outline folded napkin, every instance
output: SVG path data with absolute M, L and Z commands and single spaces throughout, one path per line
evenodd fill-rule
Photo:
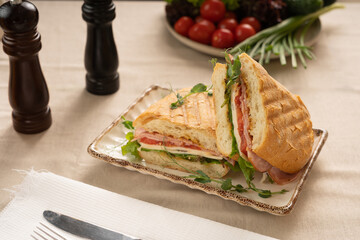
M 191 215 L 179 212 L 111 192 L 47 172 L 38 172 L 32 171 L 27 173 L 21 185 L 17 189 L 13 199 L 0 214 L 0 238 L 10 240 L 28 239 L 40 222 L 48 224 L 42 216 L 43 210 L 50 210 L 67 215 L 116 231 L 128 234 L 145 240 L 150 239 L 157 240 L 210 239 L 272 239 L 272 238 Z M 69 239 L 82 239 L 58 229 L 56 230 Z

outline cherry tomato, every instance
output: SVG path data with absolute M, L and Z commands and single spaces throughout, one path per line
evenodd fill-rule
M 236 20 L 237 18 L 235 13 L 233 12 L 226 12 L 224 17 L 225 19 L 228 18 L 232 18 Z
M 241 20 L 239 24 L 248 24 L 252 26 L 256 32 L 260 31 L 261 29 L 261 25 L 259 21 L 254 17 L 246 17 Z
M 226 29 L 217 29 L 212 35 L 212 39 L 211 43 L 213 47 L 220 48 L 229 48 L 233 46 L 235 42 L 234 36 L 232 32 L 230 30 Z
M 221 20 L 217 26 L 218 29 L 227 29 L 231 31 L 233 33 L 234 33 L 237 26 L 238 25 L 236 20 L 232 18 L 229 18 Z
M 236 27 L 235 32 L 235 36 L 236 40 L 238 43 L 243 41 L 249 37 L 256 34 L 256 32 L 252 26 L 248 24 L 240 24 Z
M 207 0 L 201 5 L 200 10 L 200 15 L 205 19 L 209 20 L 213 22 L 218 22 L 224 18 L 226 10 L 225 6 L 223 2 L 219 0 Z
M 199 22 L 202 26 L 203 25 L 206 26 L 207 30 L 212 34 L 216 29 L 215 25 L 210 21 L 205 19 Z
M 194 25 L 194 21 L 189 17 L 185 16 L 183 16 L 175 23 L 174 27 L 175 31 L 182 35 L 187 37 L 188 35 L 189 29 Z
M 210 44 L 211 40 L 212 33 L 215 31 L 215 25 L 209 21 L 208 20 L 204 20 L 200 22 L 193 25 L 189 30 L 188 34 L 190 39 L 205 44 Z
M 195 19 L 195 23 L 198 23 L 202 21 L 203 19 L 204 21 L 204 18 L 200 16 L 197 16 Z

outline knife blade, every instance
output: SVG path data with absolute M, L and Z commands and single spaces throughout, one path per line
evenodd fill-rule
M 86 238 L 93 240 L 140 240 L 139 238 L 135 238 L 121 233 L 116 232 L 94 225 L 74 218 L 51 211 L 47 210 L 43 212 L 44 218 L 49 222 L 55 226 L 65 231 L 81 237 Z

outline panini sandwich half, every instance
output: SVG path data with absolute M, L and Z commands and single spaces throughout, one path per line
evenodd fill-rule
M 193 172 L 200 170 L 209 176 L 215 178 L 220 178 L 227 174 L 229 170 L 222 155 L 217 149 L 215 131 L 215 114 L 213 97 L 205 93 L 197 93 L 187 97 L 183 105 L 175 109 L 170 109 L 171 103 L 178 101 L 177 100 L 176 94 L 185 95 L 190 92 L 190 88 L 178 90 L 177 94 L 172 93 L 151 106 L 136 119 L 133 123 L 135 130 L 134 140 L 138 141 L 140 145 L 138 149 L 140 156 L 148 163 L 159 165 L 164 167 L 184 171 Z
M 309 113 L 299 96 L 292 94 L 283 86 L 271 77 L 262 66 L 245 53 L 229 62 L 239 61 L 237 65 L 240 69 L 239 74 L 232 84 L 229 74 L 238 69 L 228 70 L 230 65 L 233 69 L 236 64 L 228 65 L 216 63 L 212 77 L 215 101 L 217 146 L 219 150 L 223 155 L 242 159 L 250 162 L 257 171 L 267 172 L 274 181 L 279 184 L 285 184 L 295 179 L 300 171 L 306 164 L 312 152 L 313 140 L 312 124 Z

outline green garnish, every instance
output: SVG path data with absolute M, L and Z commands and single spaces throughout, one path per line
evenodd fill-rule
M 122 123 L 124 126 L 126 128 L 130 130 L 126 135 L 125 137 L 127 141 L 127 143 L 121 147 L 122 154 L 124 155 L 129 154 L 135 157 L 136 160 L 142 159 L 141 158 L 139 154 L 138 149 L 140 146 L 140 145 L 137 141 L 133 141 L 134 135 L 134 131 L 133 122 L 125 119 L 123 115 L 122 118 Z
M 211 178 L 202 171 L 200 170 L 191 173 L 193 174 L 185 177 L 187 178 L 194 178 L 194 182 L 195 181 L 202 183 L 206 183 L 213 182 L 220 184 L 221 189 L 228 191 L 236 191 L 240 193 L 245 192 L 247 192 L 247 189 L 245 188 L 240 184 L 234 185 L 232 184 L 232 180 L 231 178 L 223 179 L 213 179 Z
M 225 79 L 226 84 L 225 89 L 225 97 L 224 101 L 221 107 L 225 106 L 226 104 L 230 102 L 231 94 L 231 88 L 233 84 L 238 83 L 240 82 L 241 66 L 240 58 L 238 57 L 237 57 L 232 60 L 230 58 L 229 54 L 225 53 L 225 56 L 227 68 L 226 81 Z
M 214 68 L 218 60 L 217 58 L 212 58 L 212 59 L 208 61 L 211 63 L 213 68 Z
M 171 103 L 170 107 L 171 109 L 175 109 L 183 105 L 186 98 L 193 94 L 197 93 L 208 92 L 208 95 L 211 96 L 212 96 L 212 92 L 210 91 L 212 87 L 213 86 L 208 87 L 205 85 L 201 83 L 198 83 L 191 89 L 189 93 L 184 96 L 182 96 L 178 93 L 176 94 L 177 100 L 176 102 Z
M 128 132 L 126 135 L 127 143 L 121 147 L 122 153 L 123 155 L 130 154 L 134 156 L 137 160 L 141 159 L 140 155 L 139 154 L 138 149 L 140 146 L 140 144 L 136 141 L 132 141 L 134 137 L 133 132 Z
M 222 164 L 224 160 L 220 160 L 203 157 L 197 155 L 187 154 L 171 153 L 165 150 L 153 149 L 143 148 L 143 147 L 139 150 L 147 152 L 153 151 L 158 152 L 163 152 L 171 155 L 174 157 L 178 157 L 193 162 L 198 161 L 202 164 L 208 164 L 212 163 L 217 164 Z
M 291 17 L 272 27 L 265 29 L 241 42 L 229 51 L 229 53 L 237 56 L 243 51 L 247 53 L 252 57 L 259 56 L 259 64 L 269 63 L 271 54 L 279 55 L 281 64 L 285 66 L 286 62 L 285 54 L 288 53 L 291 57 L 292 67 L 297 68 L 297 61 L 296 54 L 298 56 L 305 69 L 307 66 L 305 61 L 305 57 L 311 60 L 315 57 L 311 49 L 311 48 L 305 45 L 304 40 L 309 28 L 319 16 L 332 10 L 345 7 L 343 5 L 335 3 L 329 6 L 327 6 L 315 12 L 305 15 Z
M 134 130 L 133 123 L 132 121 L 126 120 L 124 116 L 121 117 L 123 121 L 122 122 L 122 123 L 125 127 L 126 128 L 130 130 Z
M 288 191 L 284 189 L 278 192 L 272 192 L 269 190 L 265 190 L 256 188 L 254 184 L 251 182 L 255 171 L 252 165 L 241 157 L 240 156 L 234 167 L 228 162 L 223 160 L 219 160 L 207 158 L 189 154 L 178 154 L 167 152 L 165 145 L 163 150 L 152 150 L 154 149 L 141 148 L 141 151 L 155 151 L 162 152 L 166 153 L 175 164 L 192 174 L 184 178 L 195 178 L 193 180 L 201 183 L 205 183 L 214 182 L 220 184 L 221 189 L 228 191 L 235 191 L 241 193 L 246 192 L 250 190 L 257 192 L 260 197 L 265 198 L 271 197 L 274 194 L 282 194 Z M 248 184 L 248 188 L 244 188 L 241 184 L 233 185 L 231 178 L 223 179 L 213 179 L 211 178 L 201 170 L 191 171 L 178 163 L 173 157 L 179 157 L 191 161 L 199 161 L 203 164 L 225 164 L 229 166 L 232 170 L 237 171 L 242 171 Z M 137 141 L 133 141 L 134 137 L 134 128 L 132 122 L 127 120 L 122 116 L 123 121 L 122 123 L 127 129 L 131 130 L 125 135 L 127 143 L 121 147 L 122 153 L 123 155 L 130 154 L 134 156 L 138 160 L 142 159 L 141 158 L 138 150 L 141 146 Z

